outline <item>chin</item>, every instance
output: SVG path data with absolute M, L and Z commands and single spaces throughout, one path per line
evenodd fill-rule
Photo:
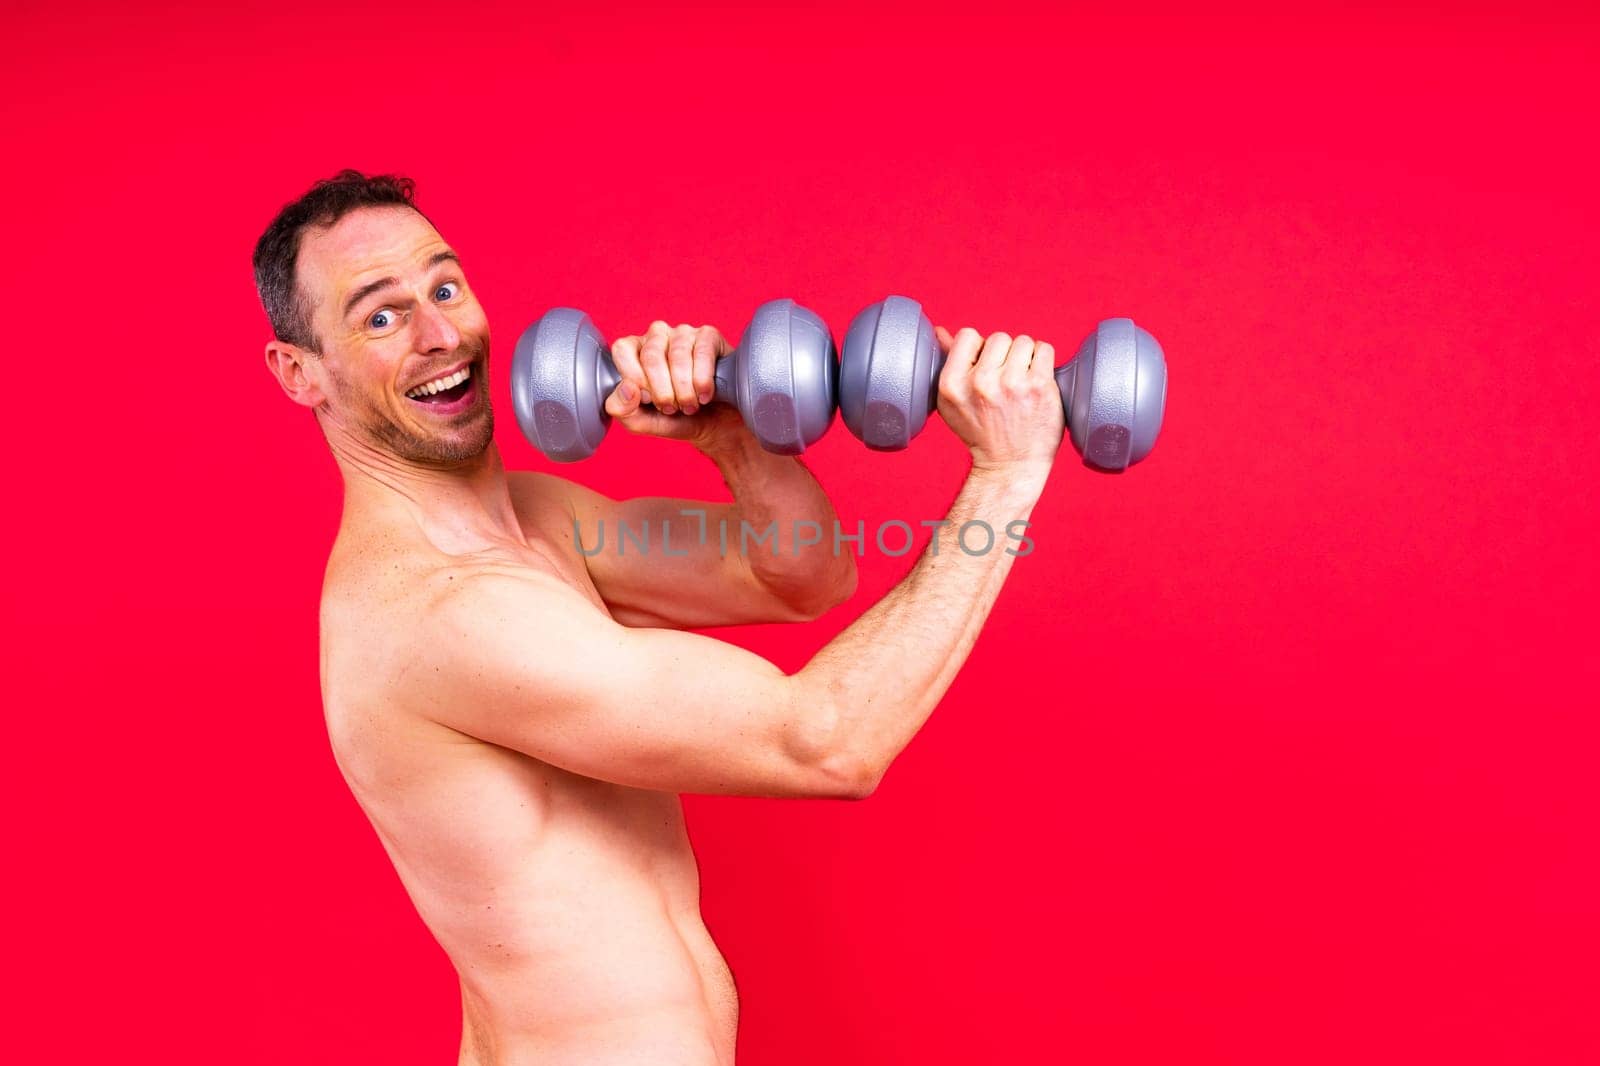
M 487 450 L 493 440 L 493 413 L 486 403 L 481 416 L 474 419 L 472 424 L 450 434 L 423 443 L 432 454 L 432 461 L 446 463 L 458 463 L 478 458 Z
M 485 401 L 480 408 L 462 416 L 459 423 L 431 436 L 422 436 L 402 430 L 399 426 L 391 422 L 374 428 L 374 442 L 403 461 L 434 465 L 452 465 L 472 460 L 481 456 L 492 443 L 494 424 L 492 408 Z

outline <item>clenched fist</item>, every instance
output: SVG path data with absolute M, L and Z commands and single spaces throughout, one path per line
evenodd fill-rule
M 660 319 L 651 324 L 644 335 L 619 337 L 611 345 L 612 359 L 622 379 L 605 402 L 605 411 L 633 432 L 706 444 L 720 435 L 744 432 L 742 417 L 732 404 L 708 405 L 714 396 L 714 364 L 733 349 L 715 326 L 670 326 Z
M 1000 331 L 985 338 L 972 328 L 963 328 L 953 336 L 943 327 L 935 327 L 935 334 L 947 357 L 938 381 L 938 410 L 941 417 L 970 449 L 975 468 L 1043 478 L 1048 472 L 1063 437 L 1065 418 L 1060 393 L 1054 379 L 1054 346 L 1023 335 L 1014 338 Z

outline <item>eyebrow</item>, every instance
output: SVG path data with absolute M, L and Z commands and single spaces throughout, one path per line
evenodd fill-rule
M 342 317 L 347 318 L 359 304 L 370 296 L 382 290 L 400 283 L 398 278 L 390 276 L 375 280 L 356 290 L 348 299 L 344 307 Z M 447 249 L 436 253 L 428 260 L 425 269 L 431 269 L 443 262 L 452 261 L 460 265 L 459 258 L 454 251 Z

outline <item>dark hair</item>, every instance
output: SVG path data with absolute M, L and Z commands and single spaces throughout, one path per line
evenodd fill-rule
M 394 175 L 367 176 L 354 169 L 344 169 L 331 178 L 317 181 L 308 192 L 282 208 L 257 242 L 253 256 L 254 277 L 260 299 L 277 339 L 317 353 L 320 347 L 311 327 L 310 310 L 297 288 L 296 265 L 303 230 L 313 226 L 331 226 L 353 210 L 370 206 L 403 206 L 417 211 L 414 202 L 415 184 L 410 178 Z

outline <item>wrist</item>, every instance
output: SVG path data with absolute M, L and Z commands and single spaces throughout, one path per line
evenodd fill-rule
M 703 410 L 700 416 L 703 422 L 702 430 L 689 439 L 691 444 L 705 456 L 715 459 L 723 456 L 732 457 L 747 457 L 753 448 L 759 450 L 758 442 L 745 426 L 741 415 L 728 405 L 720 404 Z
M 1017 462 L 1001 464 L 991 464 L 975 461 L 968 474 L 968 481 L 987 487 L 1008 497 L 1027 499 L 1031 504 L 1041 496 L 1051 468 L 1051 463 L 1027 463 Z

